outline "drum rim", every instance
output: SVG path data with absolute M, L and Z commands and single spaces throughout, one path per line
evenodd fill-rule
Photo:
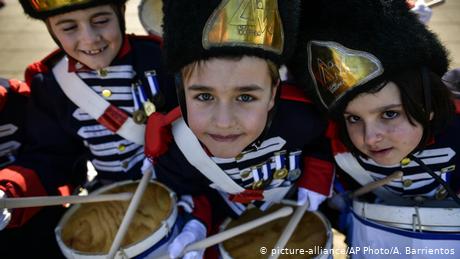
M 135 256 L 143 252 L 143 248 L 149 248 L 164 238 L 173 230 L 175 222 L 177 219 L 178 214 L 176 194 L 168 187 L 162 183 L 151 179 L 149 182 L 160 186 L 169 192 L 169 196 L 171 201 L 171 207 L 168 213 L 168 217 L 162 221 L 160 226 L 155 230 L 146 238 L 137 242 L 135 242 L 124 248 L 120 248 L 124 253 L 130 257 Z M 71 248 L 65 244 L 61 237 L 62 227 L 82 204 L 74 204 L 67 210 L 59 221 L 55 229 L 55 236 L 61 252 L 68 258 L 85 257 L 97 258 L 98 257 L 104 258 L 108 255 L 100 252 L 98 253 L 90 253 L 77 250 Z M 141 181 L 139 180 L 126 180 L 124 181 L 116 182 L 102 187 L 91 193 L 96 194 L 127 184 L 138 183 Z
M 405 217 L 400 214 L 399 218 L 391 217 L 386 217 L 387 213 L 380 213 L 378 218 L 371 214 L 371 216 L 363 210 L 370 211 L 382 210 L 389 211 L 397 210 L 400 211 L 407 211 L 405 214 L 414 212 L 416 207 L 420 216 L 421 214 L 426 215 L 432 211 L 437 210 L 447 210 L 451 211 L 454 210 L 454 215 L 443 214 L 445 217 L 450 216 L 453 218 L 458 218 L 460 223 L 460 208 L 425 207 L 409 206 L 401 206 L 370 203 L 353 199 L 353 204 L 352 209 L 354 213 L 364 219 L 373 221 L 383 225 L 409 230 L 414 230 L 414 225 Z M 454 225 L 446 225 L 436 224 L 433 222 L 427 224 L 422 222 L 419 226 L 417 223 L 417 230 L 439 232 L 460 232 L 460 224 Z M 429 219 L 429 216 L 425 217 L 421 216 L 419 217 L 425 219 Z M 398 213 L 390 213 L 393 215 L 398 215 Z M 444 224 L 447 221 L 443 220 Z
M 318 211 L 308 211 L 308 212 L 313 214 L 317 217 L 319 218 L 326 228 L 326 241 L 324 245 L 323 250 L 328 250 L 328 251 L 332 249 L 333 241 L 333 235 L 332 228 L 331 224 L 324 214 Z M 223 246 L 224 241 L 218 244 L 219 251 L 222 257 L 222 259 L 230 259 L 232 258 L 230 254 L 228 252 Z M 227 217 L 219 227 L 219 233 L 225 230 L 225 229 L 232 220 L 234 220 L 229 217 Z M 320 254 L 312 258 L 317 259 L 322 258 L 325 254 Z M 249 209 L 256 209 L 258 208 L 253 207 Z M 285 205 L 284 206 L 292 207 L 293 206 Z
M 150 34 L 151 34 L 162 37 L 162 31 L 157 31 L 153 29 L 144 21 L 143 16 L 142 6 L 144 6 L 146 2 L 151 1 L 151 0 L 141 0 L 141 1 L 138 6 L 138 17 L 141 24 L 144 29 L 145 30 Z M 152 0 L 154 1 L 162 1 L 160 0 Z M 161 23 L 160 26 L 161 28 Z

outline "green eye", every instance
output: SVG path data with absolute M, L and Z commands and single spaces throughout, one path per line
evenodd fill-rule
M 202 94 L 198 94 L 196 97 L 196 99 L 200 100 L 201 101 L 209 101 L 213 99 L 212 95 L 208 93 L 200 93 Z
M 245 102 L 250 102 L 254 100 L 255 98 L 249 95 L 243 94 L 245 95 L 241 95 L 238 97 L 238 101 Z

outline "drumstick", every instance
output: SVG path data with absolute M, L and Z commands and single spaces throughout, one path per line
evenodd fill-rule
M 130 200 L 133 194 L 131 193 L 119 193 L 115 194 L 105 194 L 93 195 L 81 196 L 77 195 L 63 196 L 38 196 L 32 197 L 10 198 L 6 198 L 0 199 L 0 208 L 6 208 L 11 209 L 18 208 L 33 207 L 50 206 L 67 204 L 90 203 L 94 202 L 117 201 Z
M 274 247 L 274 248 L 278 249 L 279 248 L 281 249 L 285 247 L 288 241 L 292 235 L 295 229 L 302 218 L 309 205 L 309 202 L 306 202 L 306 203 L 302 205 L 297 207 L 293 215 L 284 229 L 280 237 Z M 275 254 L 270 255 L 269 259 L 274 259 L 278 258 L 280 254 L 279 253 L 275 253 Z
M 395 172 L 388 176 L 379 180 L 369 183 L 359 188 L 351 193 L 350 198 L 355 198 L 362 195 L 372 191 L 377 188 L 387 184 L 396 179 L 401 179 L 403 175 L 403 171 L 395 171 Z
M 283 217 L 290 215 L 293 211 L 292 207 L 285 207 L 264 216 L 232 228 L 211 236 L 207 238 L 189 245 L 185 248 L 183 254 L 184 254 L 190 251 L 205 249 L 206 248 L 219 243 L 250 230 L 274 220 Z M 168 254 L 158 257 L 158 259 L 170 259 Z
M 108 259 L 114 258 L 120 246 L 123 239 L 134 216 L 142 198 L 153 172 L 153 169 L 145 172 L 142 177 L 130 203 L 125 214 L 115 237 L 111 247 L 108 254 Z

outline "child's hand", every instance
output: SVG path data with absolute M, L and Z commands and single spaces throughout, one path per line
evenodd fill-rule
M 202 223 L 197 220 L 193 219 L 186 223 L 180 234 L 174 239 L 172 243 L 168 246 L 168 250 L 170 258 L 176 258 L 180 257 L 183 253 L 186 246 L 190 244 L 201 240 L 206 237 L 206 227 Z M 183 257 L 185 259 L 195 259 L 202 258 L 204 253 L 204 249 L 199 251 L 191 251 L 186 253 Z
M 326 196 L 316 192 L 300 187 L 298 189 L 298 197 L 297 202 L 298 206 L 301 206 L 307 203 L 309 203 L 309 205 L 307 209 L 309 211 L 316 211 L 321 203 L 327 198 Z

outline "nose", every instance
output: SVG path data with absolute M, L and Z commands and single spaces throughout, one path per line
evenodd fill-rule
M 370 146 L 373 146 L 379 142 L 383 139 L 384 131 L 383 127 L 377 123 L 375 122 L 367 122 L 365 124 L 363 138 L 364 136 L 364 143 Z
M 89 44 L 96 42 L 101 39 L 99 31 L 91 26 L 92 25 L 83 25 L 82 28 L 81 41 L 85 43 L 91 43 Z
M 232 104 L 223 103 L 219 103 L 215 108 L 213 114 L 213 119 L 216 126 L 216 127 L 223 128 L 231 128 L 236 122 L 236 120 L 234 110 L 231 105 Z

